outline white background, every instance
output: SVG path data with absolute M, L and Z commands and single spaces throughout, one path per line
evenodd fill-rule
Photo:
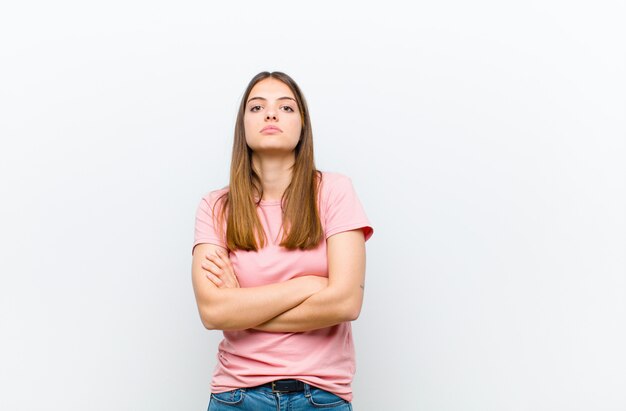
M 206 410 L 219 333 L 202 328 L 191 287 L 190 270 L 194 215 L 201 196 L 226 184 L 236 109 L 247 82 L 259 71 L 278 70 L 290 74 L 302 87 L 312 114 L 318 168 L 350 175 L 376 232 L 368 245 L 366 299 L 361 316 L 354 324 L 358 369 L 354 384 L 354 410 L 496 411 L 509 410 L 626 410 L 626 102 L 625 3 L 618 1 L 558 1 L 314 2 L 124 1 L 5 2 L 0 8 L 0 408 L 4 410 Z

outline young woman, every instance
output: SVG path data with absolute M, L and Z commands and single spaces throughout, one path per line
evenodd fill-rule
M 205 328 L 223 330 L 224 338 L 219 346 L 216 366 L 211 385 L 210 411 L 229 410 L 305 410 L 321 408 L 329 410 L 351 410 L 351 384 L 355 369 L 355 357 L 350 322 L 358 317 L 362 305 L 365 273 L 365 242 L 373 232 L 349 178 L 337 173 L 321 172 L 315 169 L 311 124 L 306 102 L 297 84 L 286 74 L 278 72 L 261 72 L 252 79 L 243 96 L 236 122 L 229 186 L 209 193 L 201 201 L 197 211 L 193 249 L 192 280 L 200 317 Z

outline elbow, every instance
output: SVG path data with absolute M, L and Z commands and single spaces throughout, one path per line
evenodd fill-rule
M 207 316 L 201 314 L 201 320 L 204 327 L 208 330 L 214 330 L 218 329 L 217 326 L 213 320 Z
M 210 308 L 202 309 L 200 315 L 203 326 L 208 330 L 216 330 L 229 331 L 240 330 L 250 328 L 233 319 L 222 314 L 225 312 L 213 306 Z
M 204 318 L 202 318 L 202 323 L 204 327 L 208 330 L 217 330 L 219 329 L 217 325 L 209 320 Z
M 341 294 L 337 293 L 333 298 L 334 302 L 333 315 L 338 322 L 348 322 L 355 321 L 359 317 L 361 310 L 363 299 L 361 294 L 346 294 L 348 293 Z
M 348 311 L 346 317 L 346 321 L 353 321 L 357 320 L 360 314 L 360 309 L 355 309 Z
M 228 312 L 219 293 L 214 293 L 198 302 L 198 309 L 201 321 L 204 327 L 209 330 L 225 330 L 229 321 L 233 321 L 226 315 Z
M 200 309 L 200 315 L 201 321 L 204 327 L 209 330 L 221 330 L 223 326 L 219 321 L 219 316 L 215 312 L 215 308 L 204 307 Z
M 342 312 L 342 316 L 344 321 L 348 322 L 357 320 L 359 316 L 361 311 L 362 301 L 360 300 L 358 301 L 350 301 L 344 305 Z

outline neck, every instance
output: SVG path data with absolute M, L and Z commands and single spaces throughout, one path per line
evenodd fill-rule
M 292 175 L 292 168 L 295 162 L 295 155 L 293 152 L 286 155 L 277 155 L 273 156 L 252 154 L 252 166 L 260 178 L 263 190 L 263 200 L 269 201 L 281 199 L 284 192 L 291 181 Z

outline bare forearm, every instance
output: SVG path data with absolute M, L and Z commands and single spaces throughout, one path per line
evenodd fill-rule
M 201 316 L 206 327 L 211 329 L 234 330 L 252 328 L 271 319 L 292 308 L 297 306 L 318 290 L 312 286 L 312 282 L 303 277 L 280 283 L 250 288 L 232 288 L 214 289 L 209 303 L 204 304 L 201 308 Z
M 271 332 L 299 332 L 312 330 L 332 326 L 344 322 L 355 320 L 359 314 L 362 301 L 362 291 L 349 295 L 341 294 L 329 288 L 327 288 L 308 298 L 300 304 L 255 327 L 254 329 Z

